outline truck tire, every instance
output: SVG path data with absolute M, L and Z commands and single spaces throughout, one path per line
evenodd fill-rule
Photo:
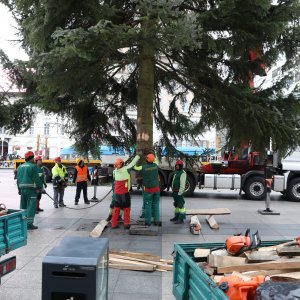
M 74 171 L 75 173 L 75 168 L 73 167 L 66 167 L 66 169 L 68 176 L 68 181 L 71 182 L 73 181 Z
M 195 179 L 194 178 L 191 174 L 187 174 L 186 187 L 184 194 L 184 196 L 187 196 L 188 197 L 193 195 L 196 185 Z
M 286 192 L 286 196 L 288 200 L 296 202 L 300 202 L 300 178 L 295 178 L 289 181 Z
M 41 167 L 43 168 L 44 178 L 45 176 L 45 182 L 49 183 L 50 181 L 51 183 L 52 178 L 52 174 L 50 169 L 46 166 Z
M 264 179 L 263 177 L 255 176 L 248 178 L 245 184 L 244 189 L 247 199 L 252 200 L 264 200 L 266 196 L 266 191 Z

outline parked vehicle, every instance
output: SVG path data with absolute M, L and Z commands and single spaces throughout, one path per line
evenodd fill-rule
M 24 210 L 16 210 L 8 209 L 7 214 L 0 216 L 0 257 L 5 254 L 9 253 L 11 251 L 26 245 L 27 243 L 27 227 L 26 214 Z M 1 277 L 15 270 L 16 266 L 16 257 L 14 256 L 0 262 L 0 285 L 1 283 Z
M 274 174 L 273 178 L 272 187 L 274 191 L 280 192 L 285 195 L 286 198 L 291 201 L 295 201 L 300 202 L 300 150 L 294 152 L 290 155 L 280 160 L 278 158 L 278 153 L 273 153 L 273 166 L 272 170 Z

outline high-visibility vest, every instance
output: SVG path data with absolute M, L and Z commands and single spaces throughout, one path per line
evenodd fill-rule
M 76 183 L 77 182 L 83 182 L 88 180 L 87 173 L 88 171 L 88 167 L 86 166 L 85 165 L 82 169 L 82 167 L 77 166 L 75 167 L 77 171 Z

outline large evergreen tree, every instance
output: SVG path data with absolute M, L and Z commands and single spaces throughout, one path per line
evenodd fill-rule
M 134 0 L 128 1 L 106 0 L 102 1 L 88 0 L 83 1 L 69 0 L 0 0 L 11 9 L 19 25 L 22 43 L 31 58 L 28 62 L 11 62 L 2 54 L 2 65 L 10 70 L 10 75 L 26 92 L 22 100 L 17 103 L 18 110 L 11 109 L 14 121 L 21 114 L 22 119 L 28 121 L 28 114 L 33 106 L 38 106 L 46 111 L 60 113 L 68 120 L 68 130 L 83 150 L 96 149 L 99 143 L 108 143 L 129 147 L 136 144 L 141 149 L 153 146 L 153 119 L 161 131 L 165 145 L 170 146 L 170 139 L 192 138 L 213 126 L 228 129 L 228 141 L 236 143 L 249 138 L 259 148 L 264 148 L 272 137 L 274 144 L 281 149 L 293 148 L 299 144 L 299 101 L 292 92 L 287 97 L 283 92 L 291 79 L 287 75 L 267 89 L 256 88 L 255 92 L 248 85 L 256 73 L 262 75 L 262 62 L 267 68 L 275 63 L 279 56 L 287 58 L 283 69 L 287 72 L 297 64 L 300 41 L 299 19 L 300 15 L 300 5 L 298 0 L 275 1 L 267 0 Z M 188 93 L 192 95 L 190 113 L 201 107 L 201 116 L 197 123 L 192 123 L 189 116 L 180 113 L 178 107 L 186 102 Z M 167 116 L 162 113 L 161 102 L 161 90 L 165 88 L 172 97 Z M 128 107 L 137 107 L 137 123 L 130 119 L 125 112 Z M 19 123 L 11 122 L 10 129 L 20 130 Z M 256 53 L 255 59 L 249 59 L 249 53 Z

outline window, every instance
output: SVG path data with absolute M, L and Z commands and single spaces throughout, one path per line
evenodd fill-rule
M 44 126 L 44 135 L 49 135 L 50 128 L 50 124 L 49 123 L 45 123 Z

